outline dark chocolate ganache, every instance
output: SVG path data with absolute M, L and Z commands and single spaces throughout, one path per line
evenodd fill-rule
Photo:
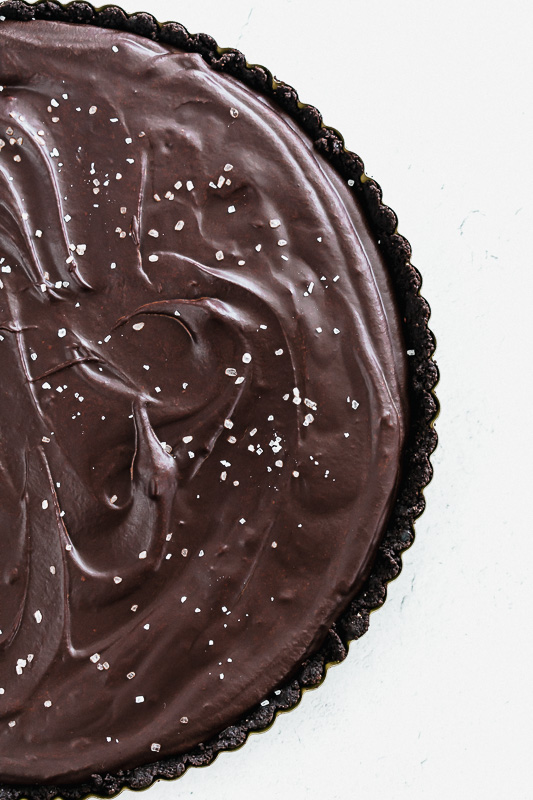
M 406 423 L 405 357 L 400 325 L 386 270 L 353 193 L 286 115 L 235 79 L 215 72 L 196 54 L 183 53 L 133 35 L 86 26 L 36 21 L 0 23 L 0 779 L 6 782 L 69 782 L 185 751 L 227 726 L 278 686 L 312 652 L 366 577 L 394 500 Z

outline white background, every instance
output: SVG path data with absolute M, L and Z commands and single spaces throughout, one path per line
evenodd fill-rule
M 531 769 L 533 656 L 531 613 L 533 560 L 530 502 L 532 438 L 533 174 L 533 4 L 527 1 L 339 0 L 332 2 L 273 0 L 252 5 L 244 0 L 201 0 L 182 2 L 127 0 L 126 11 L 149 10 L 160 20 L 179 20 L 192 32 L 210 32 L 221 46 L 238 46 L 251 62 L 263 64 L 321 110 L 326 123 L 342 131 L 348 147 L 363 156 L 367 170 L 383 187 L 385 201 L 399 214 L 400 230 L 413 244 L 413 260 L 424 276 L 423 292 L 432 308 L 431 326 L 438 339 L 437 358 L 442 377 L 437 391 L 442 408 L 437 427 L 441 442 L 433 460 L 436 478 L 426 492 L 428 508 L 417 526 L 417 542 L 405 557 L 403 573 L 390 587 L 387 605 L 373 615 L 370 630 L 316 692 L 307 692 L 298 709 L 279 718 L 269 733 L 253 736 L 239 752 L 221 755 L 208 769 L 192 769 L 176 783 L 154 785 L 145 800 L 240 800 L 272 798 L 319 800 L 441 800 L 528 800 L 533 797 Z

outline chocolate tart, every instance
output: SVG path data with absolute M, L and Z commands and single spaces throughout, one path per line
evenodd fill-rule
M 191 765 L 208 765 L 221 750 L 235 749 L 324 678 L 327 665 L 345 658 L 348 643 L 366 632 L 370 612 L 384 603 L 387 582 L 398 576 L 431 473 L 429 457 L 436 444 L 434 342 L 409 245 L 397 232 L 396 215 L 381 202 L 381 190 L 314 107 L 299 102 L 296 92 L 235 50 L 221 50 L 208 35 L 190 35 L 179 23 L 158 24 L 149 13 L 129 16 L 116 7 L 9 2 L 0 5 L 0 329 L 1 412 L 0 489 L 0 796 L 5 799 L 110 796 L 125 786 L 142 789 L 159 777 L 177 778 Z

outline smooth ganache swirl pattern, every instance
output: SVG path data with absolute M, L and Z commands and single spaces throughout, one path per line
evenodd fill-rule
M 310 654 L 365 578 L 386 523 L 397 485 L 406 420 L 405 358 L 399 322 L 386 271 L 353 194 L 288 117 L 234 79 L 211 70 L 199 57 L 117 31 L 42 21 L 0 24 L 0 779 L 6 782 L 65 782 L 183 752 L 228 725 L 277 686 Z

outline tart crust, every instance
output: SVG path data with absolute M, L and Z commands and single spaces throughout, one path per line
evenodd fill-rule
M 269 705 L 257 705 L 237 722 L 189 752 L 114 774 L 94 774 L 87 782 L 64 785 L 0 785 L 0 797 L 4 800 L 51 800 L 59 795 L 67 800 L 79 800 L 92 793 L 107 798 L 126 788 L 142 790 L 159 778 L 172 779 L 179 777 L 191 766 L 207 766 L 222 751 L 233 750 L 243 745 L 251 732 L 263 731 L 271 725 L 279 712 L 295 708 L 305 689 L 315 687 L 324 680 L 328 666 L 346 658 L 349 642 L 357 639 L 368 629 L 370 612 L 380 607 L 385 601 L 388 583 L 401 572 L 401 555 L 412 544 L 414 537 L 413 523 L 425 508 L 423 491 L 433 476 L 429 457 L 436 447 L 437 437 L 433 425 L 439 409 L 434 390 L 439 373 L 433 358 L 435 339 L 428 326 L 430 311 L 428 304 L 420 294 L 421 276 L 410 261 L 411 248 L 407 240 L 397 232 L 397 216 L 382 201 L 381 187 L 365 174 L 362 159 L 345 148 L 342 136 L 334 129 L 324 125 L 319 110 L 300 101 L 293 87 L 275 79 L 264 66 L 248 64 L 239 50 L 220 48 L 213 38 L 205 34 L 191 34 L 177 22 L 158 23 L 149 13 L 127 14 L 116 5 L 97 9 L 84 2 L 74 2 L 65 6 L 47 1 L 31 5 L 20 0 L 11 0 L 0 4 L 0 15 L 5 19 L 22 21 L 36 19 L 83 24 L 125 31 L 190 52 L 198 53 L 213 69 L 231 75 L 256 91 L 268 97 L 306 132 L 317 151 L 325 157 L 359 197 L 371 230 L 379 245 L 389 271 L 402 322 L 402 331 L 408 352 L 415 352 L 408 359 L 408 381 L 410 417 L 397 496 L 370 574 L 361 590 L 332 626 L 318 651 L 304 662 L 291 680 L 268 697 Z

